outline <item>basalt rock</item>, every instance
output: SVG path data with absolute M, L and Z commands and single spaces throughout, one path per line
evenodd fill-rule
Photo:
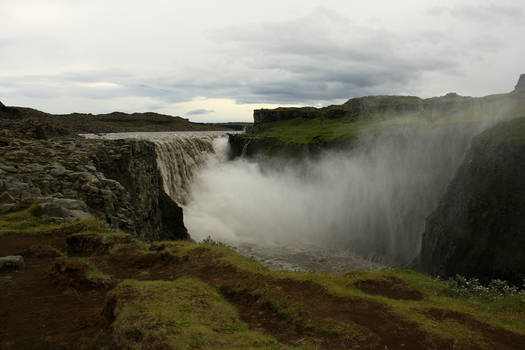
M 167 239 L 181 239 L 189 237 L 183 223 L 182 210 L 164 191 L 162 177 L 158 168 L 155 146 L 152 142 L 127 140 L 113 141 L 71 139 L 53 140 L 41 140 L 10 138 L 8 146 L 2 148 L 0 155 L 0 212 L 8 212 L 20 208 L 19 203 L 39 201 L 44 203 L 35 211 L 56 221 L 69 222 L 93 215 L 112 228 L 129 233 L 148 241 Z
M 104 144 L 108 147 L 101 147 L 93 156 L 95 165 L 106 177 L 118 180 L 130 195 L 130 201 L 133 208 L 133 212 L 135 231 L 140 238 L 151 241 L 166 239 L 185 239 L 189 237 L 183 222 L 183 210 L 164 192 L 163 180 L 158 168 L 156 151 L 154 143 L 147 141 L 127 140 L 105 141 Z
M 4 257 L 0 257 L 0 271 L 11 270 L 16 270 L 21 269 L 25 267 L 25 262 L 23 257 L 21 256 L 8 256 Z
M 420 259 L 423 268 L 426 272 L 447 277 L 457 274 L 476 277 L 486 280 L 498 278 L 508 280 L 520 285 L 525 275 L 525 191 L 525 117 L 502 123 L 482 133 L 474 139 L 471 150 L 441 200 L 438 207 L 428 218 L 422 240 Z

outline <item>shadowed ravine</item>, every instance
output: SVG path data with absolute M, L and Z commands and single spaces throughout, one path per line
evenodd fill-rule
M 304 270 L 344 271 L 350 268 L 369 268 L 374 266 L 370 261 L 391 264 L 407 264 L 418 255 L 426 218 L 434 208 L 463 159 L 473 137 L 485 129 L 501 120 L 501 112 L 490 117 L 484 116 L 476 121 L 445 123 L 427 121 L 409 122 L 362 136 L 354 149 L 325 152 L 317 157 L 298 162 L 258 159 L 254 160 L 240 159 L 226 162 L 228 147 L 225 137 L 214 140 L 215 154 L 197 174 L 191 188 L 191 196 L 185 208 L 185 222 L 193 238 L 199 240 L 209 237 L 239 247 L 242 252 L 256 257 L 271 267 Z
M 184 205 L 184 221 L 192 238 L 198 241 L 208 238 L 234 246 L 243 254 L 255 257 L 270 268 L 305 271 L 313 270 L 343 273 L 351 269 L 373 269 L 388 265 L 404 265 L 410 263 L 419 253 L 426 218 L 432 211 L 461 163 L 473 137 L 504 118 L 506 108 L 499 107 L 497 113 L 489 108 L 478 111 L 475 120 L 456 119 L 446 122 L 440 114 L 424 119 L 397 115 L 388 127 L 363 134 L 352 148 L 327 151 L 315 157 L 291 160 L 284 158 L 229 159 L 228 137 L 224 133 L 166 134 L 137 133 L 104 137 L 137 137 L 149 139 L 155 143 L 159 168 L 164 180 L 164 188 L 171 198 Z

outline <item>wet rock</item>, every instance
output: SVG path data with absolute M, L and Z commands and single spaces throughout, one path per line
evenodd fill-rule
M 25 262 L 23 256 L 16 255 L 18 256 L 12 256 L 0 257 L 0 271 L 5 270 L 16 270 L 24 268 L 25 264 Z

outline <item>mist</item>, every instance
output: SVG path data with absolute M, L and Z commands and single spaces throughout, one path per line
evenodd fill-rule
M 217 139 L 214 145 L 216 152 L 197 175 L 191 187 L 191 197 L 185 209 L 185 222 L 193 238 L 198 241 L 207 237 L 233 245 L 250 244 L 269 246 L 302 246 L 309 245 L 324 248 L 352 250 L 364 257 L 377 259 L 394 264 L 406 264 L 416 257 L 419 251 L 426 218 L 437 205 L 438 201 L 463 160 L 473 137 L 504 118 L 510 106 L 482 105 L 451 119 L 449 114 L 433 113 L 425 117 L 397 116 L 389 118 L 390 126 L 365 134 L 352 149 L 326 152 L 317 157 L 298 162 L 263 158 L 251 160 L 242 158 L 227 162 L 228 147 L 227 138 Z M 467 116 L 477 115 L 474 120 Z

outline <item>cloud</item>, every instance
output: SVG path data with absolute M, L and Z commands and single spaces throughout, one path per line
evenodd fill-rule
M 469 20 L 484 23 L 490 22 L 491 23 L 508 23 L 508 21 L 522 21 L 525 16 L 523 9 L 516 6 L 508 6 L 492 3 L 487 4 L 467 5 L 463 4 L 449 7 L 440 6 L 429 9 L 427 13 L 438 16 L 446 14 L 462 20 Z
M 430 71 L 450 72 L 459 65 L 449 53 L 445 55 L 438 46 L 412 34 L 402 35 L 391 31 L 359 25 L 332 11 L 320 9 L 314 13 L 291 21 L 269 22 L 262 23 L 256 26 L 227 28 L 215 35 L 216 40 L 224 43 L 224 49 L 219 52 L 223 57 L 235 57 L 235 64 L 228 73 L 229 78 L 222 79 L 217 91 L 233 89 L 233 81 L 242 81 L 243 85 L 237 84 L 239 101 L 243 103 L 264 102 L 295 103 L 314 103 L 320 101 L 332 101 L 365 94 L 390 94 L 397 93 L 419 79 L 423 73 Z
M 196 115 L 202 115 L 206 114 L 215 113 L 215 111 L 214 110 L 204 109 L 197 109 L 184 113 L 187 115 L 193 116 Z
M 484 1 L 466 3 L 461 1 L 451 0 L 448 6 L 429 9 L 427 3 L 414 1 L 378 6 L 372 2 L 361 4 L 358 12 L 351 2 L 327 0 L 322 3 L 328 8 L 313 7 L 319 2 L 305 0 L 295 7 L 273 0 L 248 5 L 232 0 L 214 4 L 188 4 L 183 9 L 168 2 L 156 5 L 116 0 L 110 3 L 99 1 L 82 3 L 61 1 L 46 9 L 54 20 L 29 23 L 18 15 L 30 10 L 41 2 L 31 1 L 9 4 L 0 2 L 0 9 L 10 16 L 0 24 L 0 97 L 16 103 L 63 113 L 78 110 L 102 109 L 119 110 L 132 108 L 161 110 L 171 115 L 203 109 L 216 111 L 201 118 L 229 118 L 231 109 L 244 114 L 248 105 L 324 105 L 338 103 L 352 97 L 381 94 L 413 94 L 425 97 L 452 91 L 476 95 L 498 92 L 513 87 L 515 78 L 522 70 L 524 49 L 518 44 L 525 33 L 522 26 L 525 8 L 521 2 L 509 0 L 502 4 Z M 208 102 L 228 100 L 227 107 Z M 198 96 L 206 97 L 206 103 L 194 99 Z M 505 23 L 494 30 L 493 23 Z M 174 31 L 171 23 L 177 23 L 178 29 Z M 201 11 L 211 6 L 213 11 Z M 246 120 L 252 118 L 248 110 Z

